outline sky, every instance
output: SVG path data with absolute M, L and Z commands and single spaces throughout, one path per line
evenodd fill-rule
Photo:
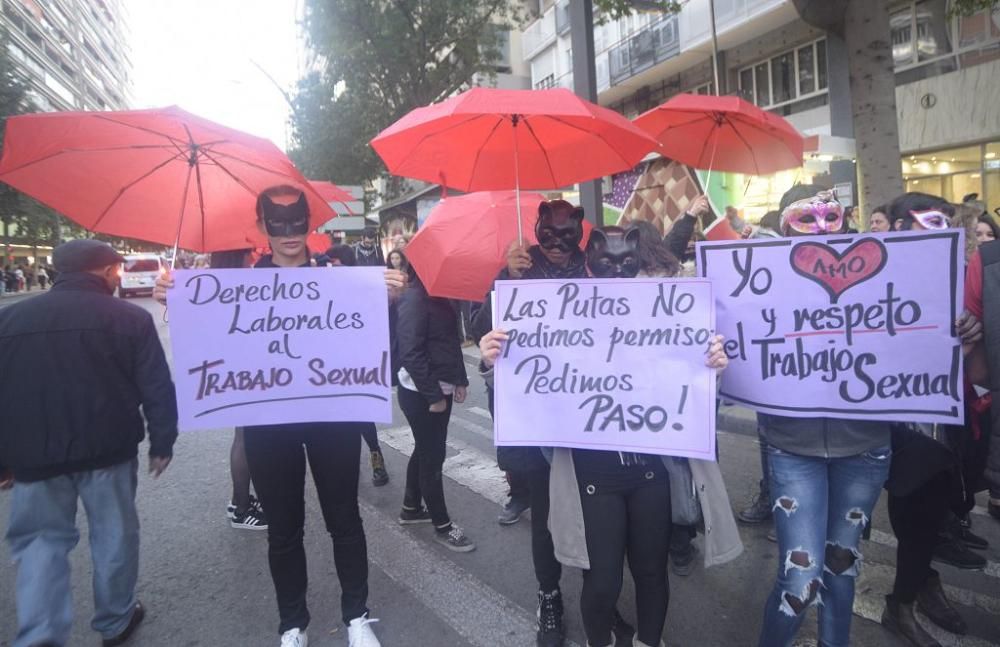
M 289 107 L 281 92 L 254 63 L 259 64 L 285 92 L 293 90 L 299 74 L 299 61 L 304 52 L 297 21 L 302 0 L 130 0 L 122 3 L 126 8 L 132 64 L 132 109 L 177 105 L 204 118 L 271 140 L 284 151 L 287 147 Z

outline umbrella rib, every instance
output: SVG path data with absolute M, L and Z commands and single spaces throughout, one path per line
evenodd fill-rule
M 736 127 L 736 123 L 724 115 L 723 121 L 731 127 L 733 131 L 745 145 L 750 153 L 755 167 L 755 175 L 760 175 L 759 165 L 757 162 L 756 155 L 753 148 L 744 136 Z
M 546 162 L 552 183 L 552 188 L 559 188 L 558 181 L 555 176 L 553 167 L 547 151 L 535 132 L 530 123 L 527 119 L 522 118 L 522 120 L 529 133 L 538 145 Z
M 599 137 L 615 154 L 619 156 L 620 160 L 628 167 L 634 166 L 625 157 L 609 140 L 603 137 Z M 571 123 L 564 121 L 557 117 L 552 116 L 551 119 L 567 126 L 585 133 L 595 134 Z
M 144 149 L 169 149 L 170 145 L 143 145 L 139 146 L 113 147 L 101 149 L 78 149 L 74 148 L 68 149 L 62 149 L 37 159 L 26 162 L 5 172 L 4 175 L 22 170 L 26 168 L 64 154 L 77 153 L 106 152 L 112 152 L 121 150 Z
M 485 148 L 489 141 L 499 129 L 502 123 L 502 120 L 497 120 L 490 132 L 479 147 L 476 153 L 476 155 L 471 168 L 470 177 L 474 177 L 476 168 L 477 168 L 483 149 Z M 516 126 L 514 129 L 514 135 L 516 138 Z
M 111 209 L 124 194 L 131 188 L 154 173 L 182 156 L 181 154 L 177 154 L 155 166 L 150 170 L 122 187 L 112 201 L 106 206 L 97 219 L 88 229 L 95 230 L 96 228 Z
M 409 152 L 395 165 L 397 168 L 407 162 L 412 156 L 415 151 L 428 139 L 442 134 L 448 131 L 465 125 L 473 121 L 484 117 L 488 118 L 497 116 L 493 114 L 477 114 L 458 123 L 450 125 L 443 129 L 432 132 L 422 136 L 418 142 L 414 146 L 410 147 Z
M 704 113 L 689 121 L 670 125 L 663 129 L 658 136 L 661 136 L 668 131 L 693 125 L 701 121 L 708 119 L 714 121 L 716 121 L 712 114 Z
M 254 168 L 274 175 L 280 176 L 287 175 L 279 171 L 237 157 L 221 151 L 201 149 L 201 153 L 217 164 L 219 163 L 212 155 L 233 160 Z M 209 155 L 210 151 L 213 154 Z
M 163 137 L 167 139 L 176 145 L 184 145 L 184 142 L 168 134 L 145 127 L 132 124 L 112 118 L 106 115 L 97 114 L 93 116 L 97 119 L 111 122 L 123 126 L 158 136 Z
M 258 193 L 235 175 L 210 154 L 206 151 L 201 151 L 202 154 L 214 163 L 235 182 L 246 190 L 255 197 Z

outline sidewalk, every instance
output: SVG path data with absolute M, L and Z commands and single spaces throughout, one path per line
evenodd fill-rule
M 25 299 L 47 292 L 48 290 L 35 289 L 30 291 L 13 292 L 5 292 L 0 298 L 0 308 L 22 301 Z

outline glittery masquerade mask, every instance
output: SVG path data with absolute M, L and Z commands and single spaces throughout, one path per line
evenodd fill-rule
M 843 224 L 843 207 L 835 198 L 833 193 L 829 191 L 823 191 L 813 197 L 797 201 L 790 204 L 782 211 L 781 218 L 782 232 L 787 235 L 789 230 L 804 234 L 830 234 L 839 232 Z
M 948 228 L 949 224 L 949 219 L 947 215 L 936 209 L 921 211 L 910 211 L 910 215 L 925 229 L 932 230 L 939 230 Z

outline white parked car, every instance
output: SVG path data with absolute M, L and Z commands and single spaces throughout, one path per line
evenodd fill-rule
M 137 293 L 152 293 L 157 279 L 166 269 L 166 265 L 160 256 L 155 254 L 125 255 L 125 262 L 120 270 L 119 297 L 125 298 Z

